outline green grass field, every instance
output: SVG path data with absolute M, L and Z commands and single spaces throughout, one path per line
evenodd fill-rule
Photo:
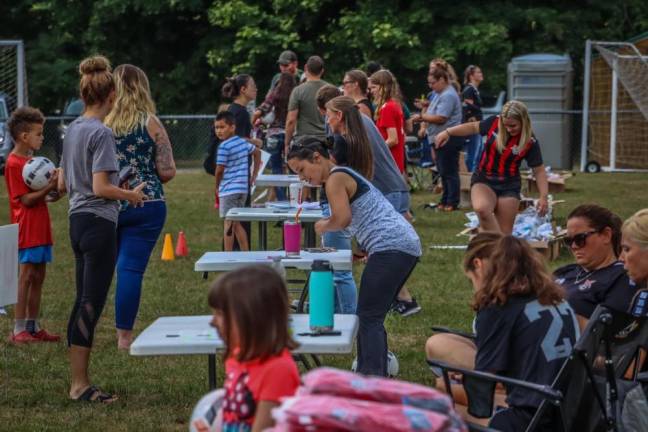
M 186 430 L 192 407 L 207 390 L 207 361 L 205 356 L 135 357 L 117 350 L 114 326 L 114 288 L 111 289 L 108 301 L 96 333 L 91 369 L 92 382 L 119 395 L 120 401 L 110 406 L 93 406 L 68 401 L 68 366 L 65 343 L 14 347 L 5 343 L 13 324 L 7 316 L 0 316 L 0 430 L 27 431 L 108 430 L 114 431 Z M 429 385 L 432 380 L 424 362 L 423 348 L 431 326 L 437 324 L 469 330 L 472 314 L 468 306 L 472 289 L 460 270 L 462 252 L 455 250 L 429 250 L 431 244 L 465 244 L 467 238 L 455 236 L 463 227 L 465 218 L 462 212 L 447 214 L 422 209 L 422 204 L 438 198 L 425 192 L 413 195 L 413 207 L 416 213 L 416 228 L 422 240 L 424 255 L 407 285 L 424 308 L 421 313 L 407 318 L 389 316 L 386 323 L 389 334 L 390 349 L 397 353 L 400 361 L 400 378 Z M 221 249 L 222 224 L 213 208 L 213 178 L 199 172 L 181 172 L 166 188 L 169 212 L 164 232 L 172 233 L 175 238 L 181 229 L 186 233 L 191 256 L 170 262 L 160 261 L 162 241 L 158 242 L 145 276 L 141 306 L 135 332 L 139 332 L 159 316 L 207 314 L 206 295 L 209 283 L 193 270 L 193 264 L 204 251 Z M 648 189 L 644 174 L 580 174 L 568 181 L 568 190 L 556 197 L 568 201 L 554 209 L 558 224 L 563 225 L 568 211 L 579 203 L 594 202 L 607 206 L 625 218 L 648 203 Z M 65 335 L 65 328 L 74 297 L 74 262 L 68 239 L 67 198 L 50 206 L 55 241 L 54 262 L 48 268 L 42 303 L 42 323 L 50 330 Z M 0 225 L 8 223 L 8 207 L 5 183 L 0 181 Z M 345 368 L 350 368 L 352 356 L 330 356 L 323 359 L 325 364 Z M 270 245 L 277 245 L 278 229 L 270 228 Z M 564 250 L 560 259 L 550 265 L 554 267 L 570 259 Z M 356 266 L 355 274 L 358 281 L 362 266 Z

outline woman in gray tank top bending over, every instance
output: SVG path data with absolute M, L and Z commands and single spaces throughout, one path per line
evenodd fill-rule
M 370 375 L 387 376 L 387 335 L 384 326 L 384 320 L 400 288 L 408 279 L 422 252 L 419 238 L 414 229 L 370 182 L 348 167 L 336 166 L 327 149 L 321 143 L 310 143 L 300 147 L 295 147 L 288 153 L 288 165 L 303 179 L 314 185 L 324 184 L 332 215 L 315 223 L 315 229 L 318 234 L 348 228 L 359 244 L 368 254 L 367 264 L 362 274 L 357 309 L 360 323 L 357 342 L 358 358 L 358 372 Z

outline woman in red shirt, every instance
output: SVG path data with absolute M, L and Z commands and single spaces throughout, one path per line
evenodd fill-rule
M 405 171 L 405 148 L 404 117 L 401 105 L 398 99 L 398 85 L 396 79 L 390 71 L 382 69 L 376 72 L 369 77 L 369 88 L 371 92 L 376 110 L 374 115 L 374 119 L 379 130 L 382 136 L 385 140 L 396 163 L 401 173 Z

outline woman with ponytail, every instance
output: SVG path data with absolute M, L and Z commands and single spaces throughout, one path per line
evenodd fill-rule
M 257 86 L 252 76 L 245 74 L 239 74 L 233 77 L 228 78 L 222 88 L 221 93 L 224 99 L 232 101 L 227 108 L 235 117 L 236 135 L 247 140 L 258 147 L 262 147 L 262 142 L 260 139 L 252 138 L 252 127 L 251 116 L 247 109 L 247 105 L 251 102 L 256 100 L 257 92 Z
M 329 157 L 329 152 L 324 145 L 316 142 L 293 147 L 288 155 L 288 165 L 303 179 L 314 185 L 324 185 L 332 215 L 315 223 L 315 230 L 319 234 L 346 229 L 355 237 L 360 247 L 368 253 L 368 261 L 361 277 L 361 286 L 356 313 L 359 317 L 358 350 L 358 372 L 370 375 L 387 376 L 387 336 L 384 326 L 384 320 L 394 299 L 411 274 L 421 254 L 421 244 L 418 236 L 413 228 L 369 181 L 353 169 L 336 165 Z M 349 146 L 344 137 L 338 134 L 336 147 L 343 148 Z
M 525 242 L 510 235 L 492 232 L 483 232 L 474 237 L 467 248 L 463 264 L 464 272 L 471 281 L 474 289 L 472 308 L 476 312 L 474 341 L 454 335 L 440 334 L 432 336 L 426 343 L 426 358 L 440 360 L 450 364 L 544 385 L 551 385 L 563 364 L 570 354 L 580 333 L 576 315 L 565 299 L 565 293 L 553 280 L 540 255 Z M 506 390 L 508 408 L 497 412 L 490 420 L 489 426 L 497 430 L 510 431 L 524 430 L 543 399 L 537 395 L 520 388 L 511 387 Z M 453 388 L 453 393 L 457 393 L 457 400 L 465 400 L 462 387 Z
M 59 178 L 59 189 L 69 193 L 69 232 L 76 263 L 76 299 L 69 319 L 67 336 L 71 369 L 70 399 L 111 404 L 117 397 L 92 385 L 88 375 L 88 369 L 95 328 L 103 310 L 114 271 L 117 254 L 117 240 L 116 229 L 119 213 L 119 200 L 126 201 L 133 207 L 143 205 L 145 182 L 128 191 L 119 187 L 119 169 L 113 132 L 102 123 L 111 110 L 115 99 L 115 84 L 109 61 L 100 55 L 84 59 L 80 65 L 80 94 L 85 106 L 85 112 L 70 124 L 64 139 L 61 166 L 62 172 Z

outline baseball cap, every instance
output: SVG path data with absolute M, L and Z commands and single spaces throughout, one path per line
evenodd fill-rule
M 289 50 L 284 50 L 280 55 L 277 61 L 277 63 L 284 65 L 294 62 L 298 60 L 297 56 L 294 52 Z

